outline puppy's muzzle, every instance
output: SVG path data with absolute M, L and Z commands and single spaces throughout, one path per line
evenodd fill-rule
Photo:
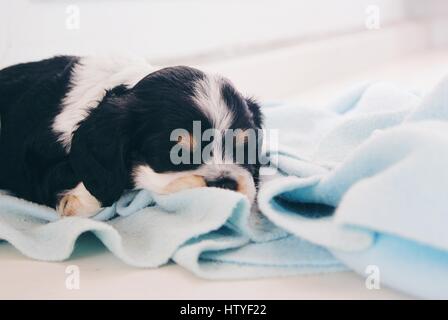
M 229 177 L 221 177 L 217 179 L 207 180 L 205 180 L 207 186 L 209 187 L 213 187 L 231 190 L 235 191 L 239 189 L 238 182 L 235 180 Z

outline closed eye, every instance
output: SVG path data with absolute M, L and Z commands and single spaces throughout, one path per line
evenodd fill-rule
M 193 151 L 197 148 L 198 144 L 195 138 L 190 134 L 182 134 L 184 135 L 180 135 L 177 140 L 177 144 L 181 145 L 183 148 L 192 152 Z

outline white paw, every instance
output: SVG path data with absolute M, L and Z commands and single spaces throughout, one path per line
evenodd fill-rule
M 94 215 L 101 209 L 101 205 L 96 198 L 91 195 L 87 190 L 81 182 L 76 188 L 65 193 L 61 199 L 57 207 L 57 211 L 61 216 L 65 217 L 69 216 L 90 217 Z
M 205 187 L 206 185 L 204 178 L 200 176 L 194 175 L 191 175 L 187 176 L 181 177 L 173 181 L 166 186 L 165 187 L 161 193 L 172 193 L 187 189 L 197 188 L 201 187 Z

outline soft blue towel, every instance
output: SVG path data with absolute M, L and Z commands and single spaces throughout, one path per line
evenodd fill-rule
M 251 213 L 248 201 L 241 194 L 220 189 L 201 188 L 168 195 L 154 195 L 146 191 L 131 192 L 122 197 L 113 207 L 104 210 L 92 219 L 73 217 L 59 219 L 55 210 L 6 195 L 0 195 L 0 238 L 8 241 L 24 254 L 32 258 L 50 261 L 59 261 L 69 258 L 74 248 L 76 240 L 82 233 L 92 231 L 111 252 L 128 264 L 140 267 L 158 267 L 172 260 L 203 278 L 221 279 L 250 278 L 338 271 L 347 269 L 325 249 L 302 239 L 295 237 L 276 227 L 259 213 L 255 211 Z
M 422 98 L 417 94 L 383 83 L 361 86 L 323 110 L 287 107 L 273 108 L 266 110 L 270 128 L 286 128 L 284 134 L 288 137 L 280 141 L 288 144 L 275 153 L 278 157 L 277 165 L 285 176 L 265 184 L 259 195 L 259 205 L 262 212 L 276 225 L 302 238 L 329 248 L 335 255 L 349 266 L 365 276 L 369 266 L 376 266 L 380 272 L 380 283 L 422 297 L 448 299 L 448 77 L 438 85 L 433 92 Z M 333 215 L 319 219 L 310 219 L 303 215 L 308 211 L 303 203 L 325 204 L 336 209 Z M 279 196 L 294 203 L 295 207 L 278 200 Z M 293 119 L 303 119 L 299 128 Z M 283 116 L 294 113 L 294 118 Z
M 58 219 L 54 211 L 5 195 L 0 197 L 0 237 L 10 242 L 25 254 L 36 259 L 61 260 L 69 257 L 77 237 L 83 232 L 92 231 L 117 256 L 129 264 L 144 267 L 160 266 L 171 260 L 200 276 L 210 278 L 243 278 L 345 270 L 333 255 L 366 277 L 365 269 L 374 264 L 379 270 L 381 283 L 418 296 L 434 298 L 448 297 L 448 185 L 448 93 L 448 78 L 423 99 L 419 94 L 386 83 L 362 84 L 325 108 L 288 106 L 265 107 L 267 129 L 279 129 L 280 149 L 269 151 L 270 160 L 280 173 L 264 178 L 258 197 L 259 212 L 251 211 L 244 197 L 234 192 L 216 189 L 198 189 L 162 196 L 142 191 L 129 193 L 111 208 L 106 209 L 93 219 L 72 218 Z

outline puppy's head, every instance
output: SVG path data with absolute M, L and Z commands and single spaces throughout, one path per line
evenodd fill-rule
M 193 68 L 179 66 L 162 69 L 148 75 L 131 88 L 120 87 L 108 93 L 101 103 L 89 116 L 92 128 L 88 128 L 87 121 L 78 130 L 84 129 L 85 135 L 78 134 L 74 136 L 71 153 L 78 154 L 74 167 L 79 172 L 86 172 L 83 181 L 91 193 L 106 202 L 113 202 L 125 188 L 141 188 L 160 193 L 169 193 L 189 188 L 209 186 L 233 190 L 245 194 L 252 203 L 255 197 L 260 165 L 258 156 L 261 145 L 261 134 L 262 118 L 259 107 L 256 102 L 241 95 L 228 80 L 218 76 L 212 76 Z

